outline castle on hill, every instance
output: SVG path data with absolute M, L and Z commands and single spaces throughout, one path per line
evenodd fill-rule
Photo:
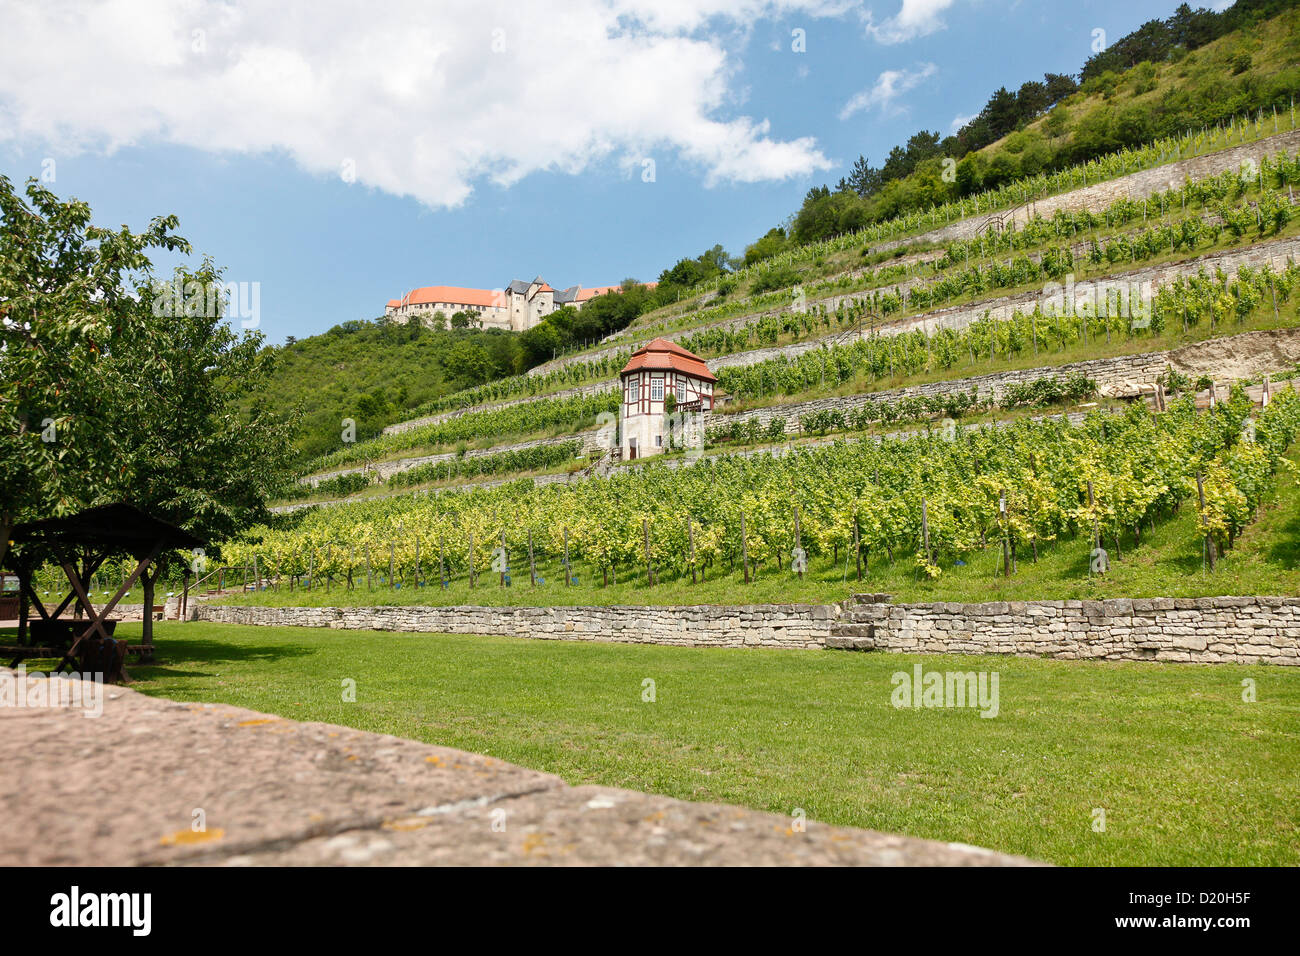
M 388 300 L 384 316 L 409 321 L 418 315 L 427 322 L 439 311 L 449 318 L 460 312 L 472 314 L 479 326 L 519 332 L 532 328 L 556 310 L 567 306 L 579 309 L 595 296 L 620 292 L 620 285 L 585 288 L 577 285 L 557 291 L 539 276 L 530 282 L 515 279 L 502 289 L 490 290 L 444 286 L 433 286 L 418 288 L 398 299 Z

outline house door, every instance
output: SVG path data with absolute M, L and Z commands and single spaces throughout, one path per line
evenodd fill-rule
M 629 460 L 635 460 L 637 457 L 637 438 L 629 438 Z

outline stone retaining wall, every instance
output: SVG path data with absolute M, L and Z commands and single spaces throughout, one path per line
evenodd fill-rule
M 566 444 L 576 440 L 583 443 L 576 454 L 580 457 L 605 446 L 595 428 L 587 431 L 552 438 L 540 439 L 497 445 L 482 449 L 469 449 L 461 456 L 454 452 L 381 461 L 365 465 L 350 466 L 299 478 L 299 484 L 317 487 L 321 481 L 347 474 L 367 471 L 377 475 L 379 481 L 386 481 L 395 474 L 423 465 L 448 461 L 462 457 L 470 460 L 528 448 Z
M 799 433 L 801 416 L 829 410 L 847 414 L 869 404 L 975 391 L 980 398 L 998 398 L 1012 386 L 1047 378 L 1064 379 L 1079 373 L 1096 382 L 1098 395 L 1111 398 L 1132 398 L 1153 391 L 1155 381 L 1171 366 L 1177 371 L 1194 377 L 1208 373 L 1218 382 L 1231 381 L 1219 374 L 1225 353 L 1245 355 L 1250 377 L 1287 371 L 1300 362 L 1300 329 L 1277 329 L 1201 341 L 1177 349 L 981 375 L 900 388 L 765 407 L 732 414 L 711 413 L 706 418 L 705 428 L 757 420 L 764 429 L 773 418 L 785 419 L 785 433 Z
M 722 647 L 756 646 L 794 648 L 822 648 L 838 606 L 795 605 L 655 607 L 643 606 L 579 607 L 409 607 L 321 608 L 194 605 L 193 619 L 236 624 L 299 626 L 351 629 L 515 636 L 529 638 Z
M 828 648 L 916 653 L 996 654 L 1074 659 L 1300 665 L 1300 597 L 1245 596 L 1239 597 L 1121 599 L 1098 601 L 1070 601 L 908 604 L 869 603 L 849 605 L 843 623 L 836 623 L 826 644 Z
M 1300 598 L 1264 596 L 1020 602 L 892 604 L 875 601 L 884 595 L 862 595 L 843 605 L 781 605 L 654 607 L 417 607 L 319 608 L 192 605 L 191 619 L 235 624 L 516 636 L 529 638 L 722 647 L 822 648 L 913 653 L 1037 656 L 1065 659 L 1300 665 Z

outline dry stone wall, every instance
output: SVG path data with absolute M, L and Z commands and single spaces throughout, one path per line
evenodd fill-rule
M 786 433 L 800 432 L 799 421 L 802 416 L 824 411 L 849 414 L 868 404 L 975 391 L 980 398 L 999 398 L 1010 386 L 1048 378 L 1064 378 L 1079 374 L 1095 381 L 1101 397 L 1131 398 L 1153 389 L 1154 381 L 1170 367 L 1185 375 L 1209 374 L 1218 381 L 1285 371 L 1300 363 L 1300 328 L 1246 333 L 1221 339 L 1212 339 L 1171 350 L 998 373 L 868 393 L 771 406 L 728 415 L 711 414 L 706 421 L 706 427 L 756 420 L 763 429 L 775 418 L 784 418 Z M 1222 375 L 1225 366 L 1241 375 Z
M 988 315 L 999 320 L 1010 319 L 1015 312 L 1027 313 L 1045 302 L 1045 293 L 1037 290 L 947 307 L 905 317 L 860 333 L 840 332 L 785 345 L 760 348 L 707 359 L 710 369 L 748 366 L 772 359 L 791 359 L 831 344 L 852 342 L 872 335 L 891 336 L 922 330 L 929 336 L 941 329 L 961 330 Z M 1079 283 L 1080 291 L 1089 282 L 1122 284 L 1125 288 L 1143 287 L 1149 282 L 1153 291 L 1183 276 L 1194 275 L 1203 268 L 1211 276 L 1218 269 L 1231 276 L 1244 266 L 1258 268 L 1268 264 L 1279 270 L 1300 259 L 1300 240 L 1288 239 L 1264 242 L 1153 267 L 1116 273 Z M 832 296 L 810 303 L 810 307 L 822 307 L 832 313 L 842 305 L 869 299 L 873 290 Z M 787 310 L 775 310 L 727 321 L 724 325 L 737 327 L 752 323 L 765 315 Z M 611 388 L 610 382 L 584 387 L 597 390 Z M 670 340 L 698 330 L 689 330 L 678 335 L 664 335 Z M 604 351 L 583 358 L 599 357 Z
M 607 380 L 540 395 L 531 395 L 518 398 L 478 404 L 464 408 L 396 423 L 383 429 L 382 434 L 395 434 L 405 432 L 419 427 L 441 423 L 471 412 L 491 411 L 535 401 L 562 398 L 588 396 L 614 390 L 617 386 L 615 382 Z
M 1137 660 L 1174 662 L 1300 665 L 1300 598 L 1271 596 L 1123 599 L 1096 601 L 1064 601 L 912 604 L 856 603 L 848 606 L 844 619 L 833 627 L 826 646 L 833 649 L 876 650 L 906 653 L 995 654 L 1089 660 Z
M 1263 596 L 1016 602 L 905 604 L 884 603 L 885 595 L 860 595 L 844 605 L 782 605 L 654 607 L 418 607 L 320 608 L 192 605 L 191 619 L 236 624 L 510 636 L 532 638 L 717 647 L 821 648 L 915 653 L 1036 656 L 1060 659 L 1300 665 L 1300 597 Z
M 576 454 L 583 455 L 603 446 L 598 437 L 598 430 L 594 429 L 574 435 L 499 445 L 484 449 L 471 449 L 466 451 L 463 457 L 468 460 L 523 449 L 569 443 L 577 439 L 583 443 Z M 454 452 L 381 461 L 368 466 L 368 471 L 377 475 L 380 481 L 385 481 L 393 475 L 422 465 L 448 461 L 462 457 Z M 341 475 L 366 471 L 367 465 L 359 465 L 311 475 L 300 479 L 300 484 L 316 487 L 321 481 Z
M 500 635 L 529 638 L 720 647 L 758 646 L 792 648 L 821 648 L 829 631 L 830 622 L 840 609 L 836 606 L 790 604 L 786 605 L 662 607 L 642 606 L 582 607 L 434 607 L 292 608 L 196 605 L 195 619 L 236 624 L 279 625 L 454 634 Z

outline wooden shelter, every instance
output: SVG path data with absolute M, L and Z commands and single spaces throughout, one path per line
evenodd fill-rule
M 19 618 L 18 647 L 6 650 L 15 655 L 11 667 L 28 656 L 62 654 L 57 670 L 73 663 L 78 650 L 87 640 L 110 639 L 112 628 L 108 616 L 139 579 L 143 581 L 146 595 L 142 644 L 131 650 L 146 659 L 152 657 L 152 591 L 157 572 L 153 565 L 159 555 L 169 550 L 202 548 L 204 541 L 131 505 L 122 503 L 95 507 L 68 516 L 35 521 L 16 526 L 11 533 L 12 544 L 4 564 L 19 577 Z M 87 591 L 91 578 L 107 558 L 124 554 L 136 559 L 136 566 L 106 604 L 96 610 Z M 48 610 L 35 592 L 33 577 L 35 570 L 48 562 L 63 568 L 71 589 L 54 609 Z M 86 614 L 85 620 L 64 620 L 59 617 L 70 605 Z M 34 608 L 39 616 L 32 620 L 30 609 Z

